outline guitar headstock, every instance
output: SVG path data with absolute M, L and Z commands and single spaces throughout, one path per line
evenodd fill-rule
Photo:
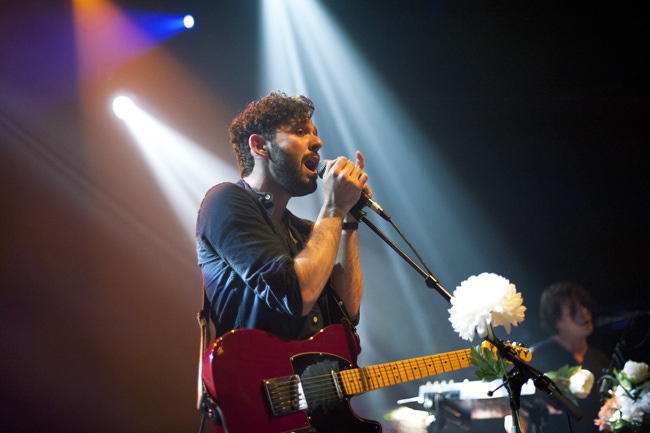
M 505 349 L 509 351 L 520 359 L 525 362 L 530 362 L 532 358 L 532 354 L 529 349 L 524 346 L 520 343 L 512 342 L 503 343 Z M 494 356 L 497 357 L 499 348 L 490 342 L 485 340 L 481 345 L 482 348 L 486 348 L 493 352 Z

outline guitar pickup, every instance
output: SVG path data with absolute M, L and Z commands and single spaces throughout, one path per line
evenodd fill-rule
M 289 376 L 271 379 L 263 381 L 263 386 L 270 405 L 272 416 L 277 417 L 294 413 L 301 411 L 307 410 L 308 407 L 306 398 L 303 389 L 300 377 L 296 375 Z

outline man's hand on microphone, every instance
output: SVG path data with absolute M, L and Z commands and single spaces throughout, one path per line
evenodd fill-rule
M 360 151 L 356 151 L 356 166 L 363 170 L 365 166 L 365 160 L 361 152 Z M 362 190 L 365 192 L 368 197 L 372 197 L 372 191 L 367 182 L 367 175 L 366 177 L 366 181 L 363 186 Z
M 358 202 L 361 195 L 361 191 L 371 191 L 367 185 L 368 175 L 363 172 L 364 160 L 363 155 L 358 150 L 356 153 L 356 163 L 344 157 L 339 157 L 332 161 L 327 163 L 322 175 L 323 181 L 323 191 L 325 199 L 325 205 L 345 211 L 347 221 L 351 217 L 348 213 L 351 208 Z

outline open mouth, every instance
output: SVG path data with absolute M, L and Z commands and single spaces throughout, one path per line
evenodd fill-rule
M 317 169 L 320 158 L 317 156 L 313 156 L 308 158 L 304 161 L 304 165 L 308 170 L 314 174 L 317 174 Z

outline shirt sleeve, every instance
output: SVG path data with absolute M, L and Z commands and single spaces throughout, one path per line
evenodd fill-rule
M 233 184 L 221 184 L 211 189 L 203 200 L 197 221 L 197 240 L 205 246 L 204 251 L 199 253 L 199 263 L 208 280 L 217 283 L 220 277 L 217 273 L 222 272 L 225 265 L 235 272 L 227 278 L 238 278 L 270 309 L 299 318 L 302 313 L 302 300 L 288 240 L 272 217 L 256 197 L 244 189 Z

